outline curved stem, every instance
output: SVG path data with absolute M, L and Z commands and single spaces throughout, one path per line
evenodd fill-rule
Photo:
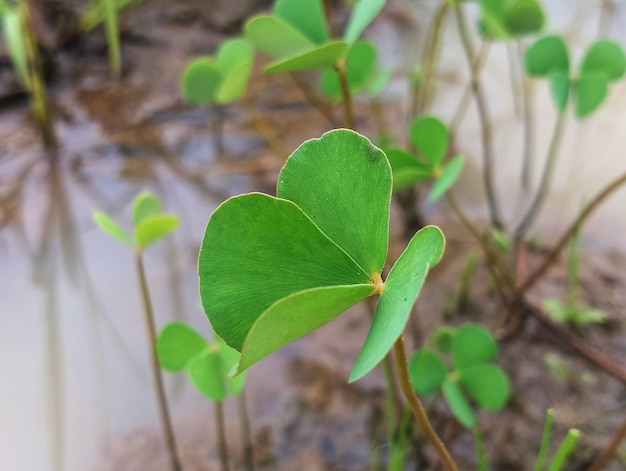
M 339 78 L 341 88 L 343 105 L 344 109 L 345 125 L 348 129 L 355 130 L 355 123 L 352 99 L 345 69 L 345 61 L 339 61 L 335 68 Z
M 156 339 L 157 335 L 152 305 L 147 283 L 143 261 L 142 250 L 138 248 L 135 255 L 136 269 L 140 284 L 140 288 L 144 309 L 144 318 L 148 336 L 150 351 L 150 362 L 156 394 L 161 423 L 166 442 L 170 463 L 171 471 L 181 471 L 182 467 L 177 452 L 176 443 L 166 398 L 164 385 L 158 360 L 156 345 Z
M 516 243 L 522 240 L 537 216 L 541 207 L 549 187 L 558 153 L 562 140 L 566 120 L 565 113 L 561 112 L 558 117 L 554 130 L 548 153 L 543 171 L 539 188 L 532 203 L 527 212 L 514 232 L 514 239 Z
M 409 376 L 407 355 L 402 334 L 394 344 L 394 355 L 398 377 L 403 392 L 410 406 L 417 421 L 428 441 L 432 445 L 440 459 L 446 471 L 458 471 L 458 467 L 447 449 L 432 427 L 421 402 L 414 390 L 411 384 Z
M 306 100 L 326 118 L 334 127 L 338 126 L 337 120 L 329 103 L 317 94 L 313 88 L 309 84 L 299 73 L 294 72 L 289 74 L 297 87 L 304 96 Z
M 481 134 L 483 146 L 483 175 L 484 185 L 487 197 L 491 223 L 495 228 L 499 229 L 503 228 L 493 181 L 493 155 L 489 114 L 485 94 L 478 78 L 472 81 L 472 88 L 476 101 L 477 109 L 481 126 Z M 474 69 L 475 54 L 465 16 L 460 2 L 455 2 L 454 7 L 460 36 L 470 71 Z

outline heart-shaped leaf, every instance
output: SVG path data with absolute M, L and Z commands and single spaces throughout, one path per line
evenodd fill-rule
M 598 109 L 608 94 L 608 79 L 603 75 L 596 75 L 588 74 L 580 77 L 575 85 L 576 108 L 576 116 L 581 119 L 586 117 Z
M 284 20 L 301 32 L 315 44 L 322 44 L 328 41 L 329 37 L 322 0 L 277 0 L 274 5 L 273 11 L 276 16 Z
M 215 94 L 215 102 L 219 104 L 227 104 L 237 99 L 244 93 L 252 70 L 253 62 L 253 50 L 249 43 L 245 40 L 240 38 L 234 38 L 224 42 L 221 46 L 218 52 L 217 61 L 222 78 L 220 85 Z
M 489 331 L 480 325 L 474 324 L 465 324 L 458 328 L 452 341 L 452 352 L 454 368 L 459 370 L 491 361 L 497 356 L 498 351 L 498 347 L 493 337 Z
M 258 49 L 270 57 L 277 59 L 292 56 L 315 47 L 315 43 L 287 22 L 272 15 L 258 15 L 247 21 L 244 27 L 245 35 Z
M 141 248 L 145 248 L 167 235 L 177 228 L 179 223 L 178 217 L 172 214 L 160 213 L 158 214 L 154 214 L 143 219 L 135 228 L 135 237 L 137 246 Z
M 464 160 L 463 155 L 456 155 L 447 162 L 443 167 L 440 174 L 436 179 L 428 197 L 428 201 L 434 202 L 441 198 L 454 184 L 460 175 L 463 168 Z
M 305 50 L 274 62 L 265 68 L 265 72 L 270 73 L 289 72 L 309 70 L 329 68 L 335 66 L 340 58 L 345 54 L 348 44 L 344 41 L 332 41 L 325 44 Z
M 527 49 L 524 58 L 525 69 L 529 75 L 546 77 L 555 73 L 560 73 L 569 76 L 570 65 L 569 64 L 569 56 L 566 45 L 561 37 L 557 36 L 547 36 L 538 40 Z
M 403 331 L 409 316 L 430 268 L 438 263 L 443 253 L 445 240 L 440 230 L 434 226 L 427 226 L 416 233 L 393 266 L 390 271 L 379 299 L 368 335 L 350 374 L 349 381 L 355 381 L 367 373 L 382 360 Z
M 383 8 L 387 0 L 358 0 L 354 7 L 349 21 L 344 34 L 344 38 L 346 41 L 351 43 L 356 41 L 365 29 L 373 20 Z
M 197 355 L 208 347 L 208 342 L 193 328 L 182 322 L 175 321 L 169 323 L 164 327 L 159 335 L 157 343 L 157 350 L 159 362 L 163 369 L 171 371 L 177 371 L 183 369 L 190 363 L 191 359 Z
M 162 210 L 161 204 L 158 198 L 155 194 L 146 191 L 141 193 L 135 197 L 133 204 L 133 222 L 135 226 L 142 222 L 145 218 L 161 212 Z
M 425 116 L 416 120 L 410 125 L 409 132 L 409 136 L 411 141 L 425 158 L 432 167 L 438 166 L 443 160 L 448 146 L 449 136 L 448 130 L 445 124 L 437 118 L 430 116 Z
M 188 367 L 188 371 L 190 378 L 197 389 L 210 399 L 217 401 L 222 401 L 226 398 L 228 391 L 226 381 L 226 373 L 223 367 L 223 359 L 218 348 L 210 348 L 202 352 L 192 359 Z
M 537 32 L 544 28 L 545 22 L 545 14 L 540 3 L 536 0 L 518 0 L 513 2 L 504 15 L 504 19 L 508 32 L 512 36 L 520 36 Z
M 580 71 L 581 76 L 590 74 L 593 75 L 604 75 L 608 81 L 612 81 L 622 78 L 626 70 L 626 57 L 623 49 L 621 45 L 614 41 L 606 39 L 598 39 L 587 50 L 582 61 Z
M 402 149 L 393 148 L 387 151 L 387 156 L 392 169 L 393 179 L 393 190 L 396 191 L 410 187 L 421 181 L 425 181 L 433 176 L 433 171 L 430 166 L 420 161 L 413 155 Z
M 98 211 L 93 214 L 94 222 L 103 230 L 110 235 L 115 238 L 128 245 L 132 246 L 133 242 L 130 236 L 111 218 L 106 214 L 102 212 Z
M 449 378 L 444 381 L 442 388 L 444 396 L 453 414 L 461 424 L 467 427 L 473 427 L 476 422 L 476 417 L 468 402 L 461 391 L 457 383 Z
M 425 394 L 430 394 L 440 387 L 446 378 L 447 374 L 447 370 L 446 366 L 437 354 L 427 349 L 419 349 L 412 354 L 409 360 L 409 370 L 411 382 L 414 388 L 418 393 Z
M 247 373 L 243 372 L 234 376 L 230 376 L 231 371 L 233 371 L 240 360 L 240 354 L 234 349 L 230 347 L 220 338 L 216 336 L 218 346 L 222 360 L 223 369 L 226 375 L 226 380 L 229 390 L 232 394 L 237 395 L 242 392 L 245 386 Z
M 451 352 L 452 346 L 452 340 L 457 329 L 450 327 L 446 326 L 442 326 L 437 328 L 429 338 L 429 342 L 436 351 L 442 354 L 447 354 Z
M 186 101 L 195 104 L 205 104 L 214 102 L 216 94 L 222 80 L 222 76 L 215 60 L 209 57 L 202 57 L 194 60 L 187 66 L 183 74 L 181 83 L 182 93 Z
M 557 110 L 562 113 L 566 110 L 568 102 L 570 86 L 570 80 L 569 76 L 563 73 L 553 73 L 549 75 L 550 91 Z
M 458 371 L 460 383 L 470 396 L 483 408 L 489 410 L 500 410 L 506 404 L 510 391 L 509 382 L 507 376 L 501 368 L 492 364 L 482 364 L 469 367 Z
M 350 49 L 347 55 L 345 63 L 345 70 L 350 91 L 353 95 L 363 89 L 372 75 L 376 62 L 376 58 L 377 54 L 375 46 L 369 41 L 357 41 Z M 341 88 L 337 72 L 335 70 L 327 69 L 322 72 L 321 79 L 321 87 L 325 94 L 334 99 L 341 99 L 342 95 Z

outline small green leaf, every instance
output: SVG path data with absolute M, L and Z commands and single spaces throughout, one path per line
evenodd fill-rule
M 17 8 L 12 8 L 7 6 L 6 10 L 0 15 L 2 22 L 2 30 L 5 42 L 14 68 L 20 81 L 26 88 L 30 88 L 30 79 L 28 67 L 28 59 L 24 37 L 20 21 L 20 16 Z
M 199 353 L 208 347 L 208 342 L 194 329 L 183 322 L 175 321 L 166 325 L 162 330 L 158 338 L 157 345 L 157 350 L 159 362 L 163 369 L 171 371 L 177 371 L 187 366 L 191 359 Z
M 567 106 L 568 102 L 570 86 L 570 80 L 569 76 L 563 73 L 550 73 L 549 78 L 550 90 L 552 98 L 558 111 L 563 114 Z
M 252 60 L 241 63 L 229 71 L 223 78 L 215 96 L 215 102 L 219 104 L 226 104 L 231 103 L 243 95 L 247 86 L 252 69 Z
M 565 322 L 569 320 L 568 306 L 557 299 L 551 298 L 543 300 L 542 305 L 543 307 L 548 313 L 552 319 L 558 322 Z
M 244 26 L 245 36 L 261 51 L 270 57 L 277 59 L 295 55 L 304 51 L 314 48 L 315 44 L 302 33 L 285 21 L 272 15 L 259 15 L 250 19 Z
M 508 31 L 511 36 L 520 36 L 537 32 L 544 28 L 545 22 L 545 14 L 540 4 L 537 0 L 516 0 L 508 9 L 504 16 L 504 20 L 506 24 Z
M 133 224 L 136 226 L 147 217 L 161 212 L 162 210 L 161 204 L 157 196 L 153 193 L 145 191 L 136 196 L 133 202 Z
M 177 228 L 179 223 L 178 217 L 174 215 L 165 213 L 151 215 L 144 219 L 136 226 L 135 231 L 136 245 L 141 248 L 145 248 L 167 235 Z
M 485 328 L 477 324 L 465 324 L 458 328 L 452 342 L 452 350 L 454 369 L 459 370 L 490 361 L 496 358 L 498 351 L 498 347 L 491 333 Z
M 460 175 L 464 164 L 464 159 L 462 155 L 456 155 L 445 164 L 440 174 L 435 181 L 428 198 L 428 202 L 434 202 L 443 197 L 448 190 L 452 187 Z
M 433 176 L 432 168 L 428 165 L 420 161 L 413 155 L 402 149 L 393 148 L 386 152 L 392 170 L 393 180 L 393 190 L 398 191 L 402 189 L 410 187 Z
M 375 47 L 370 41 L 357 41 L 350 49 L 346 58 L 345 67 L 349 89 L 353 95 L 363 89 L 373 72 L 376 62 L 377 52 Z M 334 99 L 341 99 L 342 95 L 338 74 L 334 69 L 327 69 L 322 72 L 321 79 L 321 87 L 325 94 Z
M 457 329 L 450 327 L 446 326 L 442 326 L 437 328 L 429 338 L 430 344 L 431 342 L 433 348 L 438 352 L 442 354 L 447 354 L 451 352 L 452 344 L 452 340 Z
M 587 308 L 580 306 L 576 306 L 574 309 L 573 318 L 573 322 L 578 325 L 582 326 L 593 323 L 601 323 L 605 322 L 608 318 L 608 314 L 600 309 L 592 308 Z
M 365 29 L 374 19 L 382 9 L 387 1 L 385 0 L 359 0 L 356 4 L 353 10 L 344 34 L 344 39 L 351 43 L 356 41 Z
M 194 60 L 186 67 L 182 77 L 181 86 L 183 97 L 189 102 L 195 104 L 204 104 L 211 103 L 215 100 L 215 96 L 222 80 L 222 76 L 214 59 L 207 57 L 202 57 Z
M 223 42 L 220 46 L 217 54 L 216 61 L 220 72 L 224 75 L 237 68 L 243 63 L 247 63 L 251 62 L 253 55 L 253 50 L 249 42 L 241 38 L 232 38 Z
M 546 77 L 554 73 L 560 73 L 569 76 L 569 56 L 566 45 L 560 36 L 547 36 L 538 40 L 527 49 L 524 58 L 525 69 L 529 75 Z
M 623 49 L 621 45 L 613 40 L 605 39 L 598 39 L 587 50 L 582 61 L 580 71 L 581 76 L 590 74 L 593 75 L 604 75 L 608 81 L 613 81 L 621 78 L 626 71 L 626 57 Z
M 93 215 L 93 219 L 100 228 L 113 237 L 119 240 L 128 245 L 132 246 L 133 244 L 131 237 L 111 218 L 106 214 L 97 210 Z
M 409 131 L 409 136 L 412 142 L 431 165 L 435 167 L 441 164 L 445 156 L 448 145 L 449 135 L 446 125 L 439 119 L 431 116 L 424 116 L 414 121 L 411 125 Z
M 222 359 L 223 369 L 227 376 L 228 389 L 232 394 L 237 395 L 244 389 L 247 375 L 243 372 L 233 377 L 228 377 L 229 372 L 239 363 L 240 357 L 240 353 L 227 345 L 222 339 L 218 337 L 217 342 L 220 353 Z
M 473 427 L 476 422 L 476 417 L 474 413 L 457 384 L 454 380 L 449 378 L 444 381 L 442 388 L 444 396 L 453 414 L 461 424 L 467 427 Z
M 460 382 L 469 395 L 483 408 L 489 410 L 500 410 L 506 404 L 510 391 L 509 381 L 505 372 L 498 366 L 491 364 L 483 364 L 469 367 L 458 371 Z
M 189 376 L 193 383 L 200 392 L 209 398 L 216 401 L 223 401 L 227 395 L 226 375 L 223 368 L 222 359 L 219 349 L 215 348 L 211 348 L 204 351 L 192 359 L 188 367 Z
M 324 8 L 321 0 L 277 0 L 273 8 L 274 14 L 294 27 L 314 43 L 319 45 L 329 40 L 329 35 L 324 12 Z
M 584 75 L 579 78 L 575 85 L 576 107 L 576 116 L 580 119 L 585 118 L 598 109 L 608 94 L 608 81 L 606 77 L 602 75 Z
M 267 66 L 264 70 L 268 73 L 290 72 L 328 68 L 335 66 L 340 58 L 344 55 L 348 45 L 343 41 L 332 41 L 325 44 L 299 52 L 298 54 L 287 56 L 276 61 Z
M 412 385 L 417 392 L 423 394 L 430 394 L 440 387 L 446 378 L 447 372 L 447 368 L 439 356 L 435 353 L 427 349 L 419 349 L 412 354 L 409 360 L 409 372 Z
M 444 236 L 436 226 L 426 226 L 416 233 L 391 269 L 388 276 L 378 302 L 368 335 L 350 374 L 349 381 L 354 381 L 362 377 L 378 364 L 392 347 L 402 332 L 430 268 L 438 263 L 443 253 L 445 242 Z

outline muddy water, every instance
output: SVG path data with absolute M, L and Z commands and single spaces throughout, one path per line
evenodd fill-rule
M 281 161 L 256 132 L 248 115 L 239 106 L 224 109 L 226 159 L 219 158 L 211 129 L 217 111 L 185 107 L 178 97 L 178 76 L 188 57 L 211 50 L 224 34 L 238 29 L 239 13 L 226 7 L 205 11 L 190 2 L 164 2 L 136 9 L 129 17 L 124 52 L 127 65 L 124 81 L 108 81 L 104 56 L 85 55 L 84 51 L 102 51 L 102 39 L 95 35 L 60 59 L 60 76 L 52 87 L 60 149 L 54 157 L 41 150 L 24 102 L 16 101 L 0 112 L 0 182 L 2 194 L 0 245 L 0 370 L 4 379 L 0 391 L 0 451 L 2 470 L 57 471 L 166 469 L 147 363 L 146 342 L 130 251 L 92 227 L 91 212 L 103 208 L 129 223 L 128 205 L 137 191 L 148 188 L 160 194 L 167 209 L 181 215 L 182 225 L 173 238 L 148 251 L 146 261 L 159 326 L 173 318 L 183 318 L 206 333 L 206 321 L 198 306 L 195 264 L 201 233 L 211 212 L 223 198 L 249 190 L 271 191 Z M 344 381 L 365 335 L 365 310 L 360 306 L 317 332 L 279 351 L 251 370 L 248 398 L 259 469 L 368 470 L 373 449 L 386 452 L 376 441 L 384 399 L 382 376 L 378 372 L 351 386 Z M 536 229 L 548 240 L 606 180 L 625 169 L 619 153 L 626 135 L 615 130 L 626 96 L 626 87 L 613 86 L 609 105 L 585 123 L 570 122 L 552 194 Z M 520 136 L 509 93 L 510 83 L 504 50 L 495 45 L 484 73 L 493 117 L 499 189 L 508 222 L 519 213 L 518 159 Z M 258 76 L 250 93 L 289 148 L 330 128 L 328 122 L 309 108 L 289 78 Z M 168 376 L 168 390 L 183 459 L 189 469 L 216 469 L 212 407 L 179 377 Z M 395 1 L 370 33 L 391 51 L 380 59 L 403 70 L 416 59 L 414 43 L 422 38 L 425 3 Z M 453 27 L 446 31 L 444 55 L 436 83 L 439 93 L 432 110 L 449 118 L 461 92 L 463 62 Z M 597 25 L 597 7 L 590 2 L 549 1 L 555 26 L 580 50 Z M 456 143 L 471 159 L 458 194 L 477 216 L 485 214 L 479 178 L 479 128 L 471 110 Z M 621 216 L 626 193 L 615 194 L 586 231 L 587 241 L 601 247 L 624 247 L 625 219 Z M 538 134 L 536 170 L 541 166 L 554 116 L 544 84 L 534 84 Z M 396 79 L 388 92 L 390 122 L 395 130 L 403 126 L 404 81 Z M 242 455 L 235 404 L 227 404 L 229 440 L 237 463 Z M 445 305 L 446 290 L 438 287 L 427 293 L 433 313 Z M 588 405 L 588 397 L 568 403 L 572 426 L 577 424 L 576 406 Z M 615 23 L 626 16 L 623 5 L 618 6 Z M 550 385 L 553 398 L 568 393 Z M 542 409 L 533 410 L 533 420 L 540 424 Z M 606 417 L 615 404 L 602 401 Z M 372 122 L 362 119 L 362 130 L 371 131 Z M 540 370 L 540 351 L 533 354 Z M 367 104 L 357 103 L 364 116 Z M 626 34 L 614 26 L 614 36 Z

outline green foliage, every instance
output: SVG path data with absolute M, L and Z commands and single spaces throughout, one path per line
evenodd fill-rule
M 441 232 L 436 227 L 426 227 L 416 234 L 391 270 L 384 285 L 380 276 L 388 253 L 391 171 L 384 153 L 359 134 L 348 130 L 334 130 L 304 143 L 290 156 L 280 173 L 276 198 L 257 193 L 236 196 L 226 201 L 212 214 L 205 233 L 199 260 L 200 291 L 204 308 L 216 332 L 229 345 L 241 353 L 240 372 L 269 353 L 329 321 L 357 302 L 374 294 L 381 294 L 370 331 L 349 378 L 355 381 L 373 368 L 385 355 L 400 335 L 428 271 L 441 258 L 444 242 Z
M 536 0 L 480 0 L 481 15 L 480 20 L 480 29 L 483 35 L 490 39 L 505 40 L 511 39 L 530 34 L 535 33 L 543 29 L 545 22 L 545 14 L 540 2 Z
M 161 204 L 157 196 L 149 192 L 143 192 L 137 195 L 133 203 L 133 215 L 134 237 L 127 233 L 116 221 L 106 214 L 100 211 L 96 211 L 93 216 L 94 220 L 99 227 L 111 236 L 128 245 L 133 246 L 139 249 L 144 249 L 166 236 L 178 227 L 179 220 L 175 215 L 167 213 L 163 213 L 161 209 Z
M 616 42 L 606 39 L 599 39 L 593 42 L 587 49 L 581 62 L 577 76 L 571 78 L 569 54 L 562 38 L 558 36 L 548 36 L 538 40 L 527 49 L 524 60 L 525 68 L 529 75 L 547 78 L 550 82 L 550 89 L 555 105 L 561 114 L 565 111 L 570 97 L 574 100 L 576 116 L 580 119 L 585 118 L 598 109 L 605 99 L 608 93 L 610 83 L 622 78 L 626 70 L 626 56 L 622 47 Z
M 426 347 L 414 352 L 409 361 L 409 371 L 412 384 L 418 393 L 429 394 L 441 388 L 446 401 L 456 418 L 467 427 L 475 426 L 476 418 L 469 402 L 470 398 L 485 410 L 500 410 L 508 399 L 510 388 L 506 373 L 492 362 L 497 357 L 498 347 L 492 335 L 484 327 L 474 324 L 466 324 L 455 330 L 448 327 L 436 330 L 427 345 L 437 345 L 436 351 Z M 451 369 L 446 366 L 447 351 L 451 354 Z
M 17 8 L 6 5 L 0 12 L 0 17 L 4 41 L 7 47 L 12 64 L 18 78 L 25 88 L 30 89 L 30 78 L 24 33 L 22 30 L 20 15 Z
M 561 471 L 564 467 L 566 460 L 573 450 L 580 436 L 580 431 L 573 429 L 569 430 L 554 456 L 550 465 L 546 468 L 545 463 L 551 438 L 554 420 L 554 413 L 553 409 L 549 409 L 546 414 L 546 418 L 539 451 L 534 471 Z
M 253 49 L 246 40 L 239 38 L 231 38 L 221 44 L 215 57 L 200 57 L 191 61 L 183 73 L 181 84 L 182 94 L 188 102 L 196 104 L 226 104 L 237 100 L 245 92 L 253 64 Z
M 428 198 L 429 202 L 434 202 L 441 198 L 454 184 L 462 172 L 464 161 L 463 155 L 456 155 L 446 161 L 444 160 L 449 144 L 449 132 L 445 124 L 437 118 L 430 116 L 423 116 L 412 122 L 409 128 L 409 138 L 420 154 L 419 158 L 402 149 L 392 149 L 387 153 L 392 168 L 394 180 L 394 190 L 400 190 L 429 179 L 434 179 L 433 185 Z
M 350 49 L 347 55 L 345 63 L 345 68 L 348 84 L 351 94 L 355 94 L 367 87 L 374 78 L 374 73 L 377 57 L 377 52 L 375 46 L 369 41 L 362 40 L 355 43 Z M 324 69 L 321 75 L 321 87 L 323 92 L 330 97 L 339 101 L 342 97 L 341 87 L 338 75 L 336 71 L 332 69 Z M 382 87 L 379 83 L 374 87 L 374 91 L 385 86 L 383 82 Z
M 162 329 L 157 342 L 157 354 L 162 368 L 169 371 L 177 371 L 185 369 L 195 387 L 202 393 L 209 398 L 216 401 L 222 401 L 230 394 L 239 394 L 245 385 L 245 373 L 233 378 L 228 377 L 230 371 L 236 364 L 239 358 L 238 354 L 219 339 L 215 344 L 211 344 L 193 328 L 183 322 L 175 321 L 168 324 Z

